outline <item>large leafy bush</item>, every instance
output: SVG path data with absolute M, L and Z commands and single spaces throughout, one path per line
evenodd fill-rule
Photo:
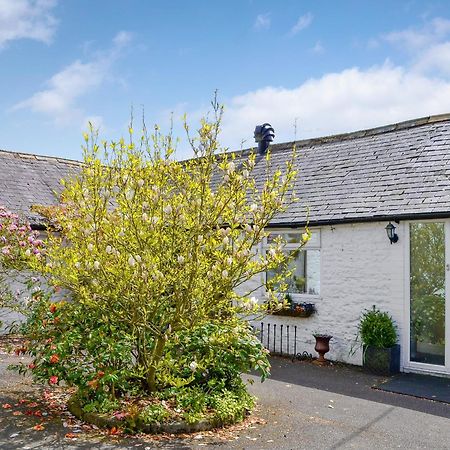
M 282 242 L 278 240 L 263 254 L 257 254 L 258 245 L 266 235 L 265 228 L 275 215 L 286 208 L 295 174 L 293 167 L 295 151 L 284 167 L 273 169 L 270 163 L 270 152 L 266 155 L 228 153 L 218 145 L 221 111 L 215 104 L 216 120 L 203 120 L 196 138 L 188 137 L 196 158 L 182 163 L 174 159 L 174 139 L 170 136 L 162 136 L 158 130 L 150 137 L 145 129 L 136 143 L 130 127 L 130 140 L 98 144 L 96 134 L 87 135 L 83 164 L 78 175 L 65 180 L 60 207 L 38 208 L 52 223 L 46 246 L 46 257 L 33 264 L 33 269 L 43 274 L 51 285 L 71 292 L 66 300 L 57 303 L 46 292 L 34 292 L 31 318 L 23 329 L 31 341 L 30 352 L 35 358 L 30 367 L 37 378 L 52 383 L 63 381 L 78 387 L 81 397 L 95 409 L 103 405 L 115 405 L 115 399 L 176 389 L 201 389 L 206 393 L 241 392 L 240 372 L 254 368 L 265 378 L 269 367 L 265 351 L 245 321 L 247 316 L 263 313 L 266 307 L 277 302 L 277 296 L 269 290 L 269 303 L 259 305 L 251 294 L 240 296 L 236 293 L 238 287 L 260 273 L 279 265 L 286 266 L 290 256 L 281 252 Z M 261 183 L 257 184 L 253 175 L 257 158 L 261 158 L 259 165 Z M 160 414 L 149 408 L 148 416 Z

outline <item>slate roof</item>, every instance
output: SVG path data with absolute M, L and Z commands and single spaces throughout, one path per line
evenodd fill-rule
M 299 152 L 298 165 L 299 174 L 295 189 L 299 201 L 282 214 L 276 217 L 272 224 L 279 226 L 302 225 L 307 220 L 306 207 L 309 208 L 308 222 L 312 225 L 367 221 L 443 217 L 450 217 L 450 114 L 427 117 L 357 132 L 295 142 Z M 58 202 L 54 193 L 60 190 L 59 180 L 78 170 L 80 166 L 79 162 L 58 158 L 0 151 L 0 204 L 25 215 L 35 224 L 42 224 L 37 216 L 30 213 L 30 206 L 34 204 L 52 205 Z M 293 142 L 271 145 L 273 167 L 283 169 L 285 162 L 290 156 Z M 264 159 L 259 158 L 253 173 L 259 182 L 265 176 Z
M 295 142 L 300 155 L 297 167 L 299 171 L 295 189 L 299 201 L 274 220 L 271 224 L 284 226 L 305 224 L 306 218 L 305 206 L 309 206 L 309 220 L 311 225 L 366 221 L 450 217 L 450 114 L 427 117 L 363 131 Z M 288 158 L 294 142 L 272 145 L 273 164 L 281 169 Z M 254 173 L 258 180 L 263 176 L 263 168 L 260 163 Z
M 33 225 L 43 225 L 42 217 L 34 213 L 30 209 L 32 205 L 41 205 L 50 206 L 58 203 L 57 193 L 61 190 L 60 179 L 68 177 L 72 173 L 79 170 L 81 163 L 76 161 L 59 158 L 27 154 L 0 150 L 0 204 L 6 207 L 10 210 L 28 218 Z

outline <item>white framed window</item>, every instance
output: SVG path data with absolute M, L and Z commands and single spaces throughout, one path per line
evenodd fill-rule
M 265 252 L 276 237 L 282 236 L 284 242 L 283 251 L 289 252 L 293 252 L 293 257 L 289 264 L 288 268 L 292 271 L 292 275 L 285 280 L 288 285 L 287 293 L 293 296 L 320 296 L 320 274 L 321 270 L 320 249 L 320 230 L 314 230 L 310 239 L 307 244 L 300 249 L 298 248 L 301 242 L 301 236 L 304 230 L 300 229 L 292 229 L 282 230 L 275 229 L 267 231 L 271 234 L 265 240 L 262 246 Z M 279 273 L 280 269 L 266 271 L 266 282 Z

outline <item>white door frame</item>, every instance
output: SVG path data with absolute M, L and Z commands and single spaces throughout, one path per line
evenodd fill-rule
M 404 245 L 405 276 L 404 293 L 405 291 L 404 312 L 404 324 L 402 336 L 403 359 L 402 366 L 404 371 L 450 375 L 450 219 L 435 219 L 433 220 L 427 220 L 405 221 L 403 225 Z M 436 365 L 410 361 L 410 270 L 410 223 L 425 223 L 427 222 L 436 223 L 444 223 L 445 239 L 445 295 L 446 299 L 445 304 L 445 366 Z

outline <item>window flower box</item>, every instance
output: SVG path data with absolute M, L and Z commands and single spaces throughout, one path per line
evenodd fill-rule
M 312 314 L 316 312 L 315 306 L 313 303 L 297 302 L 291 302 L 290 307 L 279 310 L 272 313 L 274 315 L 282 316 L 301 317 L 308 317 L 312 315 Z

